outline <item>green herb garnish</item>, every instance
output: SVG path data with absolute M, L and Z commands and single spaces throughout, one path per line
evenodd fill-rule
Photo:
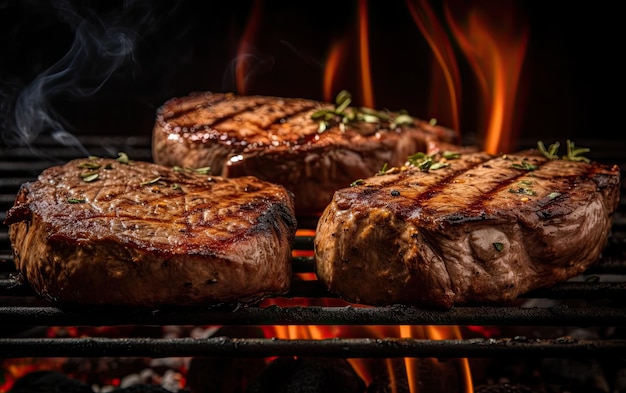
M 435 162 L 430 166 L 430 170 L 435 170 L 443 168 L 449 166 L 450 164 L 446 162 Z
M 85 203 L 86 201 L 86 199 L 82 198 L 68 198 L 67 201 L 69 203 L 76 204 Z
M 85 161 L 87 162 L 82 162 L 78 167 L 82 169 L 88 169 L 95 170 L 100 168 L 100 165 L 94 162 L 93 162 Z
M 591 160 L 581 155 L 587 153 L 591 150 L 587 148 L 576 148 L 574 142 L 567 140 L 567 155 L 565 159 L 572 161 L 578 161 L 589 162 Z
M 318 133 L 323 133 L 330 127 L 334 125 L 337 126 L 344 132 L 347 125 L 354 122 L 375 123 L 382 124 L 386 123 L 392 129 L 405 125 L 412 124 L 413 118 L 404 110 L 400 111 L 394 116 L 388 112 L 375 110 L 370 108 L 364 107 L 356 108 L 349 105 L 352 103 L 352 94 L 345 90 L 341 90 L 337 95 L 335 101 L 335 108 L 329 109 L 323 109 L 316 111 L 311 115 L 311 119 L 319 121 Z
M 381 168 L 377 174 L 378 175 L 383 175 L 387 173 L 388 167 L 388 163 L 385 163 L 382 168 Z
M 407 158 L 407 162 L 412 166 L 416 167 L 425 172 L 427 172 L 430 168 L 433 163 L 433 156 L 422 152 L 418 152 L 411 155 Z
M 192 173 L 190 172 L 201 174 L 210 174 L 211 170 L 210 166 L 198 168 L 185 167 L 185 168 L 178 166 L 172 166 L 174 167 L 172 169 L 176 172 L 187 172 Z
M 196 173 L 206 175 L 206 174 L 210 174 L 211 170 L 211 167 L 209 166 L 205 167 L 191 169 Z
M 532 171 L 538 168 L 537 167 L 537 166 L 526 161 L 522 161 L 521 163 L 514 163 L 510 166 L 515 169 L 528 171 Z
M 92 182 L 98 179 L 99 177 L 99 173 L 95 172 L 86 172 L 88 173 L 81 174 L 80 176 L 84 182 Z
M 146 185 L 153 184 L 157 182 L 161 179 L 161 176 L 155 178 L 151 180 L 150 180 L 140 183 L 141 186 Z
M 456 159 L 460 158 L 461 154 L 457 152 L 445 151 L 442 153 L 442 157 L 446 159 Z
M 511 193 L 527 195 L 531 196 L 535 196 L 536 194 L 536 192 L 529 188 L 525 187 L 519 187 L 517 188 L 510 188 L 509 191 Z
M 560 145 L 559 141 L 553 144 L 547 149 L 542 141 L 538 141 L 537 144 L 539 151 L 547 158 L 553 160 L 553 159 L 557 159 L 560 157 L 557 155 Z
M 117 161 L 122 164 L 129 164 L 130 161 L 129 158 L 127 154 L 123 152 L 118 152 L 118 156 Z
M 409 156 L 407 159 L 407 163 L 412 166 L 416 167 L 422 171 L 427 172 L 430 170 L 435 170 L 447 167 L 451 164 L 445 161 L 447 160 L 458 159 L 461 155 L 458 153 L 450 152 L 446 152 L 442 153 L 442 156 L 445 160 L 441 161 L 435 161 L 436 155 L 428 155 L 422 152 L 418 152 Z
M 352 187 L 365 184 L 365 183 L 364 179 L 358 179 L 356 180 L 350 184 L 350 187 Z
M 577 161 L 590 162 L 590 160 L 581 155 L 587 153 L 591 150 L 587 148 L 576 148 L 574 142 L 567 140 L 566 145 L 567 150 L 566 155 L 560 156 L 558 154 L 558 150 L 560 146 L 559 142 L 551 144 L 547 149 L 542 141 L 538 141 L 537 146 L 540 152 L 547 158 L 551 160 L 560 159 L 572 161 Z

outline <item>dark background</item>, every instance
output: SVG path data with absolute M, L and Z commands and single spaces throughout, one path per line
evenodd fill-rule
M 0 1 L 0 57 L 0 108 L 1 144 L 23 143 L 60 128 L 75 135 L 88 134 L 150 135 L 156 109 L 167 99 L 194 91 L 236 91 L 233 67 L 238 45 L 255 4 L 261 9 L 260 25 L 249 52 L 254 58 L 255 67 L 249 76 L 246 93 L 323 99 L 322 79 L 326 56 L 331 43 L 355 30 L 357 1 L 300 2 L 296 1 L 186 1 L 172 2 L 128 1 L 91 2 L 87 1 Z M 518 1 L 512 3 L 529 26 L 529 40 L 521 83 L 525 100 L 516 108 L 515 123 L 521 138 L 587 138 L 623 140 L 624 39 L 622 14 L 613 2 Z M 433 113 L 429 106 L 431 53 L 410 16 L 404 1 L 369 1 L 373 85 L 377 108 L 408 109 L 413 116 L 438 119 L 440 124 L 450 125 L 448 114 Z M 458 56 L 464 83 L 459 130 L 465 135 L 482 135 L 478 115 L 481 104 L 475 97 L 475 82 L 466 62 Z M 358 78 L 344 78 L 341 87 L 358 93 Z M 442 1 L 430 2 L 433 9 L 439 13 Z

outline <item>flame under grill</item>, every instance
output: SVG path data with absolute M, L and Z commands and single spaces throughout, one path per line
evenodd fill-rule
M 200 307 L 188 308 L 140 309 L 57 307 L 39 300 L 30 288 L 16 280 L 6 225 L 0 226 L 0 318 L 6 328 L 26 332 L 32 326 L 223 325 L 416 325 L 579 327 L 626 327 L 626 202 L 622 197 L 608 245 L 598 264 L 576 279 L 524 295 L 522 306 L 466 306 L 443 311 L 403 306 L 379 307 L 336 306 Z M 153 357 L 188 356 L 262 357 L 295 355 L 351 358 L 430 357 L 442 358 L 520 356 L 563 357 L 597 357 L 623 354 L 626 350 L 626 340 L 619 338 L 589 340 L 572 338 L 568 336 L 529 338 L 525 337 L 471 338 L 455 340 L 434 340 L 415 338 L 349 338 L 282 340 L 276 339 L 217 337 L 202 339 L 180 338 L 44 338 L 18 334 L 0 338 L 0 351 L 5 357 L 110 356 L 130 356 Z M 20 185 L 35 178 L 44 168 L 75 158 L 86 156 L 84 150 L 70 146 L 64 147 L 54 140 L 42 138 L 34 146 L 21 148 L 0 147 L 0 223 L 4 218 Z M 125 151 L 132 159 L 151 161 L 148 137 L 107 137 L 85 136 L 79 140 L 91 155 L 116 157 L 118 151 Z M 589 157 L 597 161 L 619 164 L 625 172 L 624 143 L 605 145 L 600 141 L 577 141 L 578 145 L 591 147 Z M 333 298 L 316 281 L 296 280 L 287 298 Z M 294 257 L 295 273 L 313 271 L 312 257 Z M 312 237 L 299 236 L 296 242 L 296 250 L 312 250 Z M 305 228 L 312 228 L 313 222 L 302 221 Z M 601 280 L 589 280 L 596 275 Z

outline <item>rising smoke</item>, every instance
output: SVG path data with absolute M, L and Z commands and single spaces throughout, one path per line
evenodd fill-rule
M 0 111 L 1 141 L 10 146 L 31 146 L 36 139 L 46 135 L 65 146 L 72 146 L 88 154 L 75 137 L 72 128 L 55 107 L 55 102 L 83 100 L 93 96 L 115 80 L 128 84 L 136 83 L 136 75 L 141 74 L 141 66 L 135 56 L 139 44 L 156 31 L 166 18 L 176 13 L 176 5 L 169 4 L 167 9 L 160 9 L 150 2 L 138 1 L 111 2 L 96 9 L 92 3 L 63 0 L 50 2 L 42 11 L 41 4 L 18 3 L 11 11 L 24 19 L 46 17 L 46 23 L 17 23 L 9 38 L 17 42 L 28 42 L 19 34 L 37 34 L 37 42 L 44 42 L 51 38 L 46 36 L 54 28 L 58 36 L 71 39 L 54 42 L 57 46 L 66 48 L 64 53 L 46 63 L 27 55 L 18 60 L 33 61 L 22 66 L 34 68 L 25 74 L 35 74 L 31 80 L 24 80 L 5 72 L 0 75 Z M 34 14 L 29 10 L 29 5 L 38 11 Z M 22 53 L 28 53 L 28 48 L 22 48 Z M 33 32 L 38 26 L 41 30 Z

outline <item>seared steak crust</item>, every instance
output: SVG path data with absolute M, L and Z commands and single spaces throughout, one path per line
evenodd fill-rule
M 112 159 L 87 157 L 45 170 L 36 181 L 24 184 L 6 218 L 18 270 L 33 288 L 47 300 L 64 303 L 147 306 L 208 304 L 255 301 L 269 295 L 284 293 L 289 289 L 291 277 L 290 249 L 295 237 L 296 224 L 292 195 L 282 187 L 251 177 L 228 179 L 202 174 L 190 169 L 175 169 L 144 162 L 122 163 Z
M 153 135 L 153 159 L 158 164 L 197 167 L 210 166 L 213 174 L 228 177 L 251 175 L 282 185 L 294 193 L 296 208 L 299 214 L 319 214 L 329 203 L 335 190 L 345 187 L 355 180 L 377 172 L 386 163 L 390 166 L 401 165 L 409 154 L 425 150 L 437 141 L 455 142 L 456 136 L 452 130 L 432 125 L 425 121 L 414 119 L 412 124 L 389 128 L 383 124 L 356 122 L 343 127 L 331 124 L 324 132 L 319 132 L 319 121 L 311 118 L 316 111 L 334 108 L 331 104 L 306 99 L 259 96 L 240 96 L 218 93 L 195 93 L 188 96 L 169 100 L 158 110 Z
M 449 166 L 424 172 L 414 167 L 406 170 L 368 178 L 360 185 L 339 190 L 319 220 L 315 242 L 316 269 L 319 278 L 330 290 L 353 302 L 376 305 L 403 304 L 449 308 L 455 304 L 508 302 L 531 290 L 566 280 L 581 273 L 599 258 L 611 227 L 612 217 L 619 200 L 619 168 L 592 163 L 548 159 L 533 150 L 518 154 L 494 156 L 483 153 L 462 154 L 459 159 L 447 160 Z

